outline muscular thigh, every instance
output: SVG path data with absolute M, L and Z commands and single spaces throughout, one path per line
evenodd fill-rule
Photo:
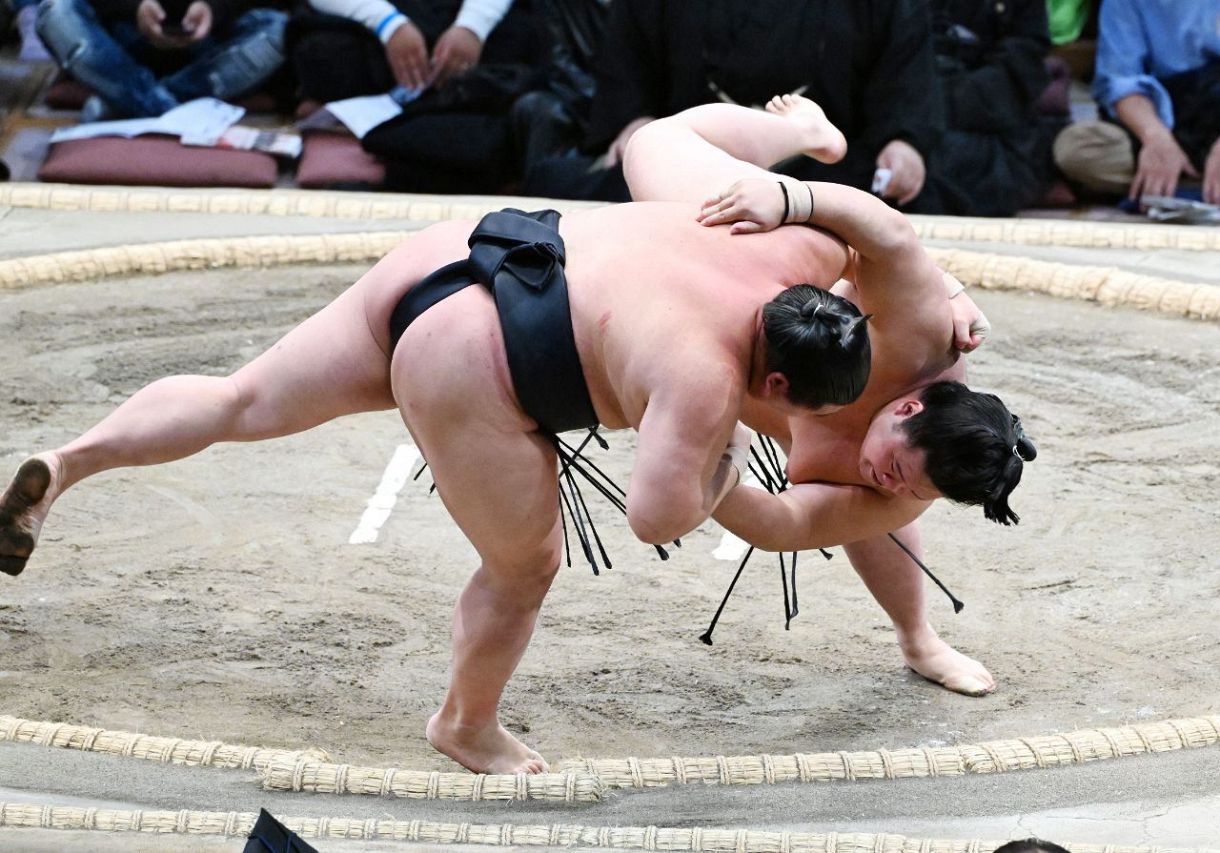
M 557 565 L 559 550 L 558 501 L 555 454 L 548 440 L 537 432 L 535 423 L 521 412 L 511 388 L 499 325 L 489 293 L 475 284 L 431 307 L 406 330 L 395 351 L 391 368 L 394 395 L 404 419 L 428 463 L 446 508 L 482 557 L 486 567 L 521 575 L 551 572 Z

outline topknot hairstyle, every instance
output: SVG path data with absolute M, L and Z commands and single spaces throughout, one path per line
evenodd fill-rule
M 996 395 L 972 391 L 960 382 L 939 382 L 924 388 L 920 396 L 924 409 L 901 422 L 910 444 L 926 452 L 926 472 L 939 491 L 955 502 L 982 506 L 986 519 L 1005 525 L 1019 523 L 1019 517 L 1010 507 L 1008 498 L 1021 480 L 1024 463 L 1033 461 L 1037 455 L 1036 447 L 1025 435 L 1020 419 L 1009 411 Z
M 763 327 L 767 344 L 765 364 L 767 372 L 780 372 L 788 379 L 788 400 L 795 405 L 812 408 L 828 405 L 846 405 L 857 399 L 863 391 L 871 371 L 871 348 L 867 327 L 868 318 L 846 299 L 810 285 L 796 285 L 785 290 L 763 307 Z
M 1062 845 L 1036 838 L 1028 838 L 1008 842 L 995 849 L 994 853 L 1069 853 Z

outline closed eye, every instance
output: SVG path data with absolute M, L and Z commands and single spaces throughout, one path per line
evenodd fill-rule
M 908 493 L 917 500 L 929 500 L 919 495 L 910 484 L 907 479 L 900 463 L 895 459 L 895 470 L 897 471 L 900 480 L 907 489 Z

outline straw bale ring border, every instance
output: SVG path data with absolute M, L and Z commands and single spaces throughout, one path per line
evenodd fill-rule
M 786 755 L 680 758 L 575 759 L 559 763 L 559 772 L 582 769 L 599 777 L 607 788 L 648 788 L 674 784 L 751 785 L 796 782 L 815 782 L 895 779 L 994 773 L 1059 766 L 1191 748 L 1202 748 L 1220 743 L 1220 715 L 1038 736 L 946 747 L 850 752 L 802 753 Z
M 533 774 L 482 774 L 373 768 L 323 762 L 301 755 L 281 754 L 262 769 L 263 787 L 268 790 L 299 792 L 388 796 L 413 799 L 479 801 L 541 801 L 571 803 L 591 803 L 600 801 L 605 785 L 595 774 L 577 769 L 562 772 Z
M 542 800 L 571 803 L 599 802 L 605 787 L 599 778 L 585 771 L 540 774 L 490 775 L 450 772 L 379 769 L 332 763 L 326 751 L 314 748 L 290 750 L 231 745 L 213 741 L 186 740 L 0 715 L 0 742 L 5 741 L 92 752 L 174 764 L 232 769 L 253 769 L 263 777 L 266 789 L 387 796 L 407 798 L 483 801 L 513 801 Z
M 297 264 L 376 261 L 410 232 L 380 231 L 342 234 L 291 235 L 183 240 L 52 253 L 0 260 L 0 290 L 47 284 L 93 281 L 108 277 L 156 274 L 182 270 L 253 268 Z M 1220 286 L 1172 280 L 1132 273 L 1109 267 L 1055 263 L 1030 258 L 930 247 L 933 260 L 967 284 L 990 289 L 1030 291 L 1060 297 L 1118 305 L 1211 321 L 1220 321 Z M 351 202 L 363 214 L 385 213 L 382 208 L 397 210 L 413 221 L 435 221 L 450 217 L 479 215 L 508 201 L 423 201 L 410 196 L 396 200 Z M 27 192 L 45 200 L 67 194 L 81 206 L 100 198 L 97 208 L 116 205 L 137 191 L 54 188 Z M 282 206 L 293 210 L 318 204 L 307 191 L 294 191 L 283 198 L 300 200 L 300 204 Z M 217 202 L 245 199 L 246 195 L 221 192 L 197 197 Z M 174 193 L 158 191 L 136 198 L 160 200 L 166 206 L 175 201 Z M 326 209 L 343 210 L 342 197 Z M 256 194 L 271 209 L 271 196 Z M 10 191 L 7 196 L 21 198 L 21 193 Z M 207 204 L 208 211 L 224 205 Z M 6 188 L 0 185 L 0 202 Z
M 29 743 L 50 747 L 84 751 L 190 766 L 203 766 L 227 769 L 252 769 L 261 773 L 276 759 L 330 761 L 329 755 L 323 750 L 311 747 L 295 750 L 267 749 L 258 747 L 231 745 L 218 742 L 162 737 L 55 722 L 34 721 L 0 714 L 0 742 Z
M 604 827 L 563 824 L 537 825 L 440 823 L 418 820 L 365 819 L 279 816 L 286 828 L 303 838 L 380 840 L 412 843 L 484 845 L 502 847 L 586 847 L 646 851 L 689 851 L 693 853 L 928 853 L 990 853 L 1002 841 L 974 839 L 966 840 L 921 839 L 892 834 L 780 832 L 743 829 L 691 827 Z M 258 815 L 254 813 L 130 810 L 0 803 L 0 827 L 70 831 L 94 830 L 109 832 L 172 833 L 197 836 L 247 837 Z M 1070 844 L 1071 853 L 1189 853 L 1175 848 L 1086 844 Z M 1216 851 L 1195 850 L 1190 853 L 1220 853 Z
M 542 800 L 572 804 L 598 802 L 606 789 L 643 789 L 677 784 L 748 785 L 917 778 L 992 773 L 1059 766 L 1220 744 L 1220 715 L 944 747 L 781 755 L 595 759 L 575 759 L 561 762 L 556 771 L 544 774 L 488 775 L 374 768 L 332 763 L 324 750 L 279 750 L 164 737 L 0 716 L 0 741 L 27 743 L 180 764 L 258 770 L 267 790 L 462 800 Z
M 53 253 L 0 260 L 0 290 L 61 283 L 95 281 L 110 277 L 163 274 L 170 271 L 261 268 L 286 265 L 375 261 L 414 232 L 380 231 L 318 235 L 290 235 L 184 240 Z M 1126 272 L 1113 268 L 1064 264 L 1012 256 L 933 248 L 928 251 L 936 262 L 965 283 L 985 289 L 1030 291 L 1058 297 L 1117 305 L 1211 321 L 1220 321 L 1220 286 L 1170 280 Z
M 602 206 L 598 203 L 522 197 L 429 195 L 281 189 L 263 190 L 143 188 L 30 183 L 0 184 L 0 207 L 82 212 L 176 213 L 323 218 L 353 220 L 402 220 L 424 223 L 466 218 L 478 218 L 487 213 L 508 206 L 530 209 L 549 207 L 563 213 Z
M 597 203 L 521 197 L 460 196 L 297 190 L 178 189 L 83 186 L 35 183 L 0 184 L 0 206 L 67 211 L 197 213 L 375 220 L 396 219 L 425 222 L 478 216 L 504 206 L 529 207 L 549 206 L 562 212 L 601 206 Z M 1220 229 L 1139 223 L 1116 223 L 1034 219 L 996 219 L 912 215 L 908 218 L 921 238 L 957 242 L 983 242 L 1019 245 L 1195 251 L 1220 251 Z
M 942 749 L 762 756 L 581 762 L 609 787 L 644 787 L 676 781 L 721 784 L 754 784 L 788 780 L 857 779 L 1001 771 L 1066 763 L 1064 750 L 1077 761 L 1210 744 L 1217 740 L 1216 717 L 1143 726 Z M 48 254 L 0 261 L 0 289 L 197 269 L 246 268 L 293 264 L 372 261 L 409 235 L 397 230 L 346 234 L 264 236 L 164 242 Z M 514 202 L 510 199 L 361 195 L 299 191 L 182 191 L 11 184 L 0 186 L 0 205 L 62 210 L 184 212 L 428 221 L 475 216 Z M 1022 290 L 1215 321 L 1220 319 L 1220 287 L 1156 278 L 1104 267 L 1054 263 L 1028 258 L 949 249 L 929 249 L 936 261 L 968 284 L 988 289 Z M 1211 251 L 1220 249 L 1220 229 L 953 219 L 911 217 L 923 238 L 1027 244 Z M 272 768 L 313 766 L 319 785 L 326 755 L 133 735 L 0 717 L 7 739 L 26 739 L 24 725 L 38 726 L 38 742 L 187 764 L 253 767 L 272 779 Z M 396 793 L 400 770 L 378 780 L 379 793 Z M 546 775 L 563 777 L 564 797 L 573 800 L 575 772 Z M 360 774 L 383 773 L 366 768 L 347 768 L 343 777 L 351 785 Z M 437 774 L 426 774 L 425 792 L 445 789 Z M 403 776 L 403 791 L 415 791 L 419 780 Z M 482 782 L 483 792 L 501 796 L 499 787 Z M 520 782 L 509 776 L 515 795 Z M 561 210 L 591 206 L 563 204 Z

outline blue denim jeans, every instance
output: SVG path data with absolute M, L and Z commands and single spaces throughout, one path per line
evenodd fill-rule
M 133 22 L 104 23 L 99 18 L 89 0 L 42 0 L 39 6 L 37 30 L 45 45 L 63 68 L 95 91 L 118 117 L 156 117 L 186 101 L 209 96 L 228 101 L 255 88 L 277 70 L 284 61 L 284 32 L 287 19 L 285 13 L 269 9 L 254 9 L 239 16 L 228 29 L 170 55 L 179 68 L 159 79 L 148 64 L 164 65 L 166 51 L 158 51 L 141 35 Z

